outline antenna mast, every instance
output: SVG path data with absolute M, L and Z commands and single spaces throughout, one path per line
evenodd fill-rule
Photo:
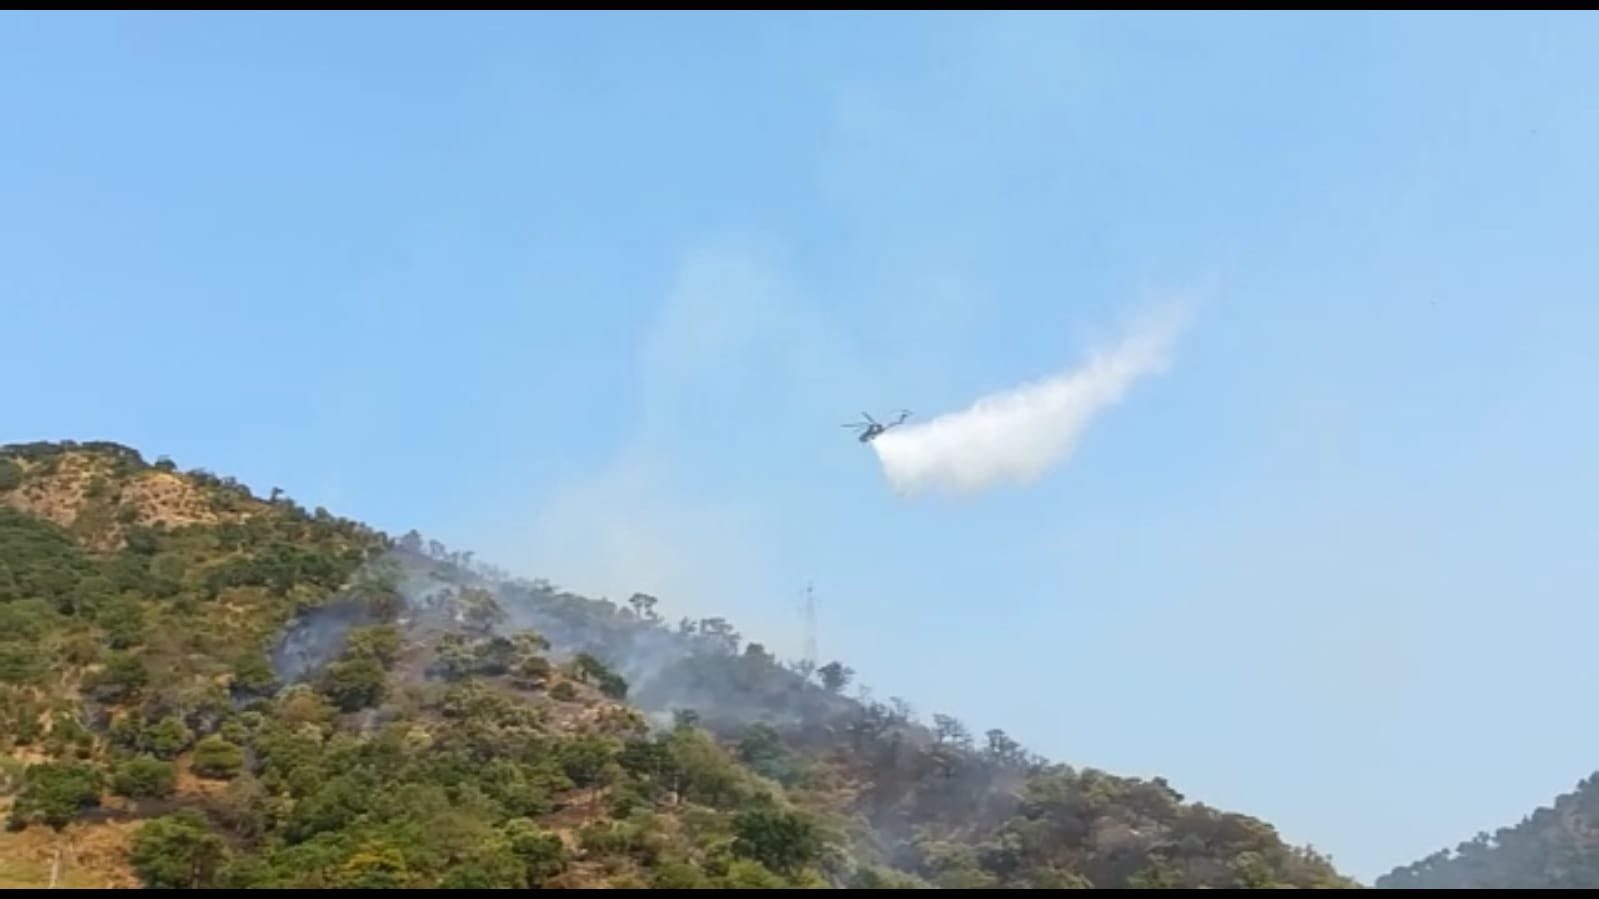
M 804 660 L 813 666 L 818 663 L 816 614 L 812 583 L 808 581 L 805 588 L 804 617 L 804 641 L 803 656 Z

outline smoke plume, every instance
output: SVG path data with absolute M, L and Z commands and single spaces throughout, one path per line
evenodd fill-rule
M 1030 483 L 1069 457 L 1083 433 L 1097 415 L 1120 401 L 1137 380 L 1165 369 L 1169 350 L 1181 325 L 1182 315 L 1174 308 L 1147 319 L 1112 346 L 1095 350 L 1080 367 L 979 398 L 966 409 L 888 431 L 871 441 L 889 481 L 902 496 L 939 489 L 951 493 L 974 493 L 1007 481 L 1021 486 Z

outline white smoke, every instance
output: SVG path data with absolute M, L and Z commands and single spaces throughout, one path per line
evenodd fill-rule
M 1131 386 L 1141 378 L 1164 370 L 1183 317 L 1174 306 L 1133 328 L 1118 344 L 1094 351 L 1081 367 L 979 398 L 967 409 L 889 430 L 871 441 L 888 479 L 897 491 L 905 495 L 940 489 L 954 493 L 971 493 L 1007 481 L 1019 485 L 1030 484 L 1052 467 L 1066 460 L 1095 416 L 1120 401 Z

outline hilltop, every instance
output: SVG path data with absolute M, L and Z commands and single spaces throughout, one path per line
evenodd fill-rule
M 1163 779 L 1140 780 L 1044 760 L 996 729 L 977 737 L 948 715 L 920 723 L 901 699 L 886 704 L 849 696 L 850 667 L 781 661 L 720 618 L 671 622 L 659 599 L 638 593 L 622 604 L 576 596 L 544 581 L 518 579 L 413 531 L 397 537 L 202 470 L 186 470 L 113 443 L 0 446 L 0 816 L 0 886 L 453 887 L 1354 887 L 1318 852 L 1285 844 L 1267 822 L 1190 802 Z
M 1541 807 L 1514 826 L 1501 828 L 1493 836 L 1484 831 L 1450 851 L 1446 848 L 1409 865 L 1398 867 L 1376 880 L 1375 887 L 1389 889 L 1587 889 L 1599 882 L 1599 773 L 1578 782 L 1574 791 L 1558 796 L 1552 806 Z

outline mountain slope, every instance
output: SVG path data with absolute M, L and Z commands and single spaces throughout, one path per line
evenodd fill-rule
M 1048 763 L 995 730 L 976 740 L 951 717 L 918 724 L 904 706 L 848 698 L 849 668 L 784 664 L 719 618 L 666 624 L 654 598 L 636 594 L 624 607 L 510 577 L 413 532 L 397 538 L 200 471 L 183 472 L 112 443 L 0 446 L 0 807 L 10 827 L 0 838 L 0 883 L 100 885 L 283 887 L 429 886 L 882 887 L 1354 886 L 1314 852 L 1285 846 L 1267 823 L 1188 802 L 1167 784 Z
M 1484 832 L 1450 850 L 1445 849 L 1409 865 L 1397 868 L 1377 879 L 1375 886 L 1385 889 L 1585 889 L 1599 885 L 1599 773 L 1578 782 L 1574 791 L 1557 797 L 1552 807 L 1541 807 L 1513 827 L 1501 828 L 1493 835 Z

